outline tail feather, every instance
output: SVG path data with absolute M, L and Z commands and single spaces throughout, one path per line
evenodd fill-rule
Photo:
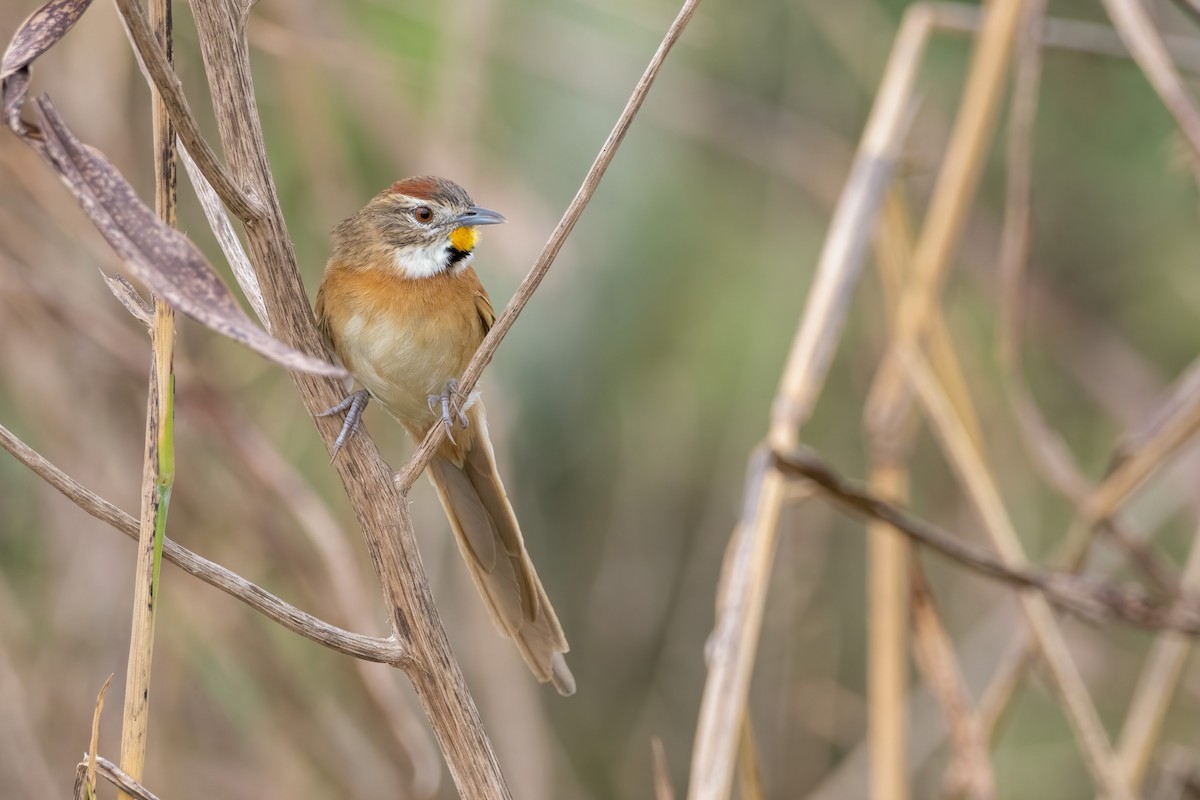
M 456 535 L 457 542 L 476 585 L 500 631 L 514 640 L 530 669 L 541 682 L 552 681 L 561 695 L 573 694 L 576 685 L 562 654 L 570 649 L 556 615 L 523 544 L 520 528 L 497 471 L 481 403 L 470 410 L 470 427 L 457 446 L 447 446 L 430 462 L 429 473 Z

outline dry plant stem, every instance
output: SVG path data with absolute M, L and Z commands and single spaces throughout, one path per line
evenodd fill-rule
M 1143 668 L 1118 740 L 1117 759 L 1135 789 L 1139 789 L 1144 779 L 1171 700 L 1179 683 L 1186 660 L 1195 642 L 1178 633 L 1164 633 L 1154 644 Z M 1197 528 L 1180 584 L 1180 594 L 1185 597 L 1196 597 L 1200 592 L 1200 528 Z
M 869 744 L 871 800 L 906 800 L 911 793 L 908 784 L 908 719 L 906 701 L 908 682 L 908 563 L 913 547 L 886 524 L 872 519 L 866 526 L 866 572 L 868 576 L 868 596 L 866 600 L 866 631 L 868 635 L 866 674 L 866 694 L 868 701 L 866 740 Z M 871 462 L 870 486 L 877 496 L 898 501 L 907 497 L 908 478 L 905 466 L 911 444 L 911 426 L 902 425 L 903 418 L 886 415 L 887 420 L 900 420 L 899 429 L 884 429 L 874 424 L 870 409 L 890 402 L 903 385 L 885 386 L 881 380 L 872 385 L 866 405 L 865 425 Z M 878 227 L 876 246 L 889 324 L 895 325 L 895 305 L 912 249 L 901 191 L 893 184 Z
M 1200 358 L 1197 358 L 1181 373 L 1175 379 L 1165 394 L 1165 398 L 1161 405 L 1139 425 L 1130 429 L 1121 438 L 1110 466 L 1110 471 L 1121 464 L 1131 454 L 1143 449 L 1147 444 L 1155 439 L 1163 429 L 1171 425 L 1173 420 L 1200 401 Z
M 773 448 L 793 446 L 802 425 L 807 421 L 820 391 L 849 306 L 851 295 L 859 274 L 866 247 L 911 116 L 911 97 L 920 60 L 931 31 L 934 15 L 929 5 L 915 4 L 906 11 L 848 177 L 835 210 L 817 263 L 816 272 L 773 406 L 770 437 Z
M 204 406 L 206 416 L 265 490 L 275 496 L 309 538 L 325 566 L 334 597 L 344 620 L 352 625 L 365 628 L 375 623 L 379 613 L 368 596 L 370 588 L 363 579 L 350 544 L 329 508 L 296 467 L 285 458 L 261 430 L 241 420 L 233 406 L 214 395 Z M 355 665 L 368 694 L 386 720 L 398 745 L 412 765 L 412 795 L 430 797 L 436 794 L 442 774 L 440 757 L 430 738 L 402 694 L 403 690 L 395 676 L 359 659 Z
M 953 643 L 941 622 L 931 591 L 919 561 L 912 558 L 912 613 L 916 661 L 929 687 L 945 716 L 953 753 L 945 784 L 953 795 L 964 795 L 972 800 L 985 800 L 996 797 L 995 778 L 989 759 L 987 744 L 979 717 L 970 706 L 970 695 L 954 655 Z
M 265 210 L 237 184 L 232 175 L 221 163 L 201 132 L 184 94 L 181 83 L 172 66 L 169 52 L 155 37 L 150 20 L 138 0 L 115 0 L 140 63 L 151 78 L 156 91 L 165 105 L 166 111 L 186 148 L 196 160 L 200 170 L 206 177 L 222 200 L 240 220 L 248 224 L 260 218 Z
M 1130 55 L 1112 28 L 1084 21 L 1048 18 L 1040 31 L 1039 44 L 1044 47 L 1121 58 Z M 986 732 L 995 727 L 1032 656 L 1027 637 L 1024 643 L 1018 643 L 1003 660 L 980 703 L 980 712 Z M 982 15 L 978 6 L 953 3 L 925 3 L 911 5 L 905 19 L 922 19 L 926 25 L 942 30 L 973 34 L 978 31 Z M 1186 69 L 1200 72 L 1200 49 L 1189 39 L 1174 37 L 1167 42 L 1172 57 Z M 1065 548 L 1068 561 L 1081 559 L 1090 538 L 1088 526 L 1077 522 Z M 939 315 L 934 315 L 929 322 L 934 328 L 930 347 L 932 356 L 936 358 Z M 895 43 L 898 49 L 907 29 L 903 25 Z M 821 283 L 819 276 L 811 297 L 818 297 L 816 286 Z M 941 378 L 952 388 L 952 384 L 944 374 Z M 819 325 L 813 324 L 813 332 L 819 332 Z M 885 83 L 892 70 L 890 63 Z M 1021 631 L 1017 635 L 1026 638 L 1026 633 Z
M 406 502 L 393 485 L 391 472 L 368 437 L 359 435 L 344 450 L 335 465 L 357 517 L 382 589 L 393 632 L 410 657 L 403 666 L 427 715 L 460 795 L 473 798 L 506 798 L 510 796 L 491 745 L 447 641 L 422 566 Z M 296 265 L 295 258 L 274 187 L 257 110 L 244 25 L 246 7 L 233 0 L 208 0 L 192 4 L 219 130 L 230 173 L 264 207 L 263 217 L 246 226 L 247 248 L 260 285 L 273 334 L 308 353 L 325 352 Z M 332 382 L 294 373 L 294 380 L 307 409 L 314 414 L 337 403 L 342 388 Z M 320 418 L 316 425 L 328 447 L 335 440 L 338 423 L 330 418 Z
M 829 498 L 850 511 L 887 524 L 907 537 L 980 574 L 1006 583 L 1016 588 L 1035 590 L 1056 606 L 1086 618 L 1103 621 L 1118 620 L 1149 629 L 1178 631 L 1200 637 L 1200 603 L 1195 598 L 1181 597 L 1166 603 L 1151 602 L 1139 589 L 1126 589 L 1069 573 L 1048 571 L 1032 566 L 1015 566 L 990 551 L 972 543 L 962 536 L 953 534 L 923 521 L 885 498 L 852 484 L 809 450 L 794 449 L 770 453 L 771 464 L 786 475 L 803 478 L 820 488 Z
M 910 795 L 909 781 L 907 696 L 909 633 L 909 565 L 912 549 L 909 541 L 885 523 L 872 519 L 867 524 L 868 735 L 872 800 L 903 800 Z M 907 418 L 886 413 L 879 415 L 872 411 L 886 408 L 907 390 L 902 381 L 888 380 L 889 373 L 880 372 L 869 393 L 864 422 L 871 467 L 869 485 L 876 496 L 899 501 L 907 497 L 908 479 L 906 467 L 914 431 Z M 911 263 L 911 237 L 906 205 L 901 188 L 891 185 L 877 231 L 877 256 L 889 325 L 894 326 L 905 273 Z
M 1130 52 L 1114 29 L 1106 25 L 1082 20 L 1047 17 L 1036 42 L 1044 48 L 1117 58 L 1130 58 Z M 949 2 L 932 3 L 937 17 L 936 26 L 944 31 L 969 34 L 977 31 L 982 14 L 980 6 Z M 1200 71 L 1200 49 L 1192 37 L 1176 36 L 1165 40 L 1170 55 L 1183 67 L 1192 72 Z
M 1028 26 L 1019 57 L 1009 135 L 1005 221 L 999 263 L 1001 290 L 1000 361 L 1006 375 L 1008 393 L 1026 449 L 1047 480 L 1078 507 L 1096 492 L 1059 436 L 1048 425 L 1024 380 L 1021 367 L 1021 296 L 1026 269 L 1031 211 L 1032 133 L 1036 113 L 1041 54 L 1034 41 L 1043 38 L 1040 20 L 1042 1 L 1035 0 L 1034 18 Z M 1023 632 L 1013 651 L 1006 658 L 984 695 L 985 718 L 989 737 L 1013 695 L 1022 675 L 1032 662 L 1031 643 Z M 1068 535 L 1065 549 L 1070 569 L 1080 564 L 1092 538 L 1093 526 L 1078 520 Z M 1153 564 L 1137 561 L 1158 584 L 1165 585 Z M 1155 436 L 1139 438 L 1136 445 L 1118 452 L 1135 452 Z M 1114 518 L 1100 524 L 1119 531 L 1119 522 Z M 1169 422 L 1171 415 L 1164 415 L 1159 422 Z M 1180 404 L 1171 404 L 1178 412 Z
M 739 796 L 740 800 L 763 800 L 764 796 L 759 765 L 758 750 L 751 717 L 748 710 L 740 725 L 741 730 L 738 749 L 738 776 Z
M 105 696 L 113 677 L 110 672 L 98 693 L 94 710 L 88 754 L 86 765 L 86 785 L 89 797 L 95 795 L 96 782 L 96 760 L 98 756 L 99 724 L 104 705 Z
M 652 765 L 654 778 L 655 800 L 675 800 L 676 795 L 672 784 L 664 747 L 660 737 L 656 736 L 651 738 L 652 758 Z
M 1181 408 L 1157 430 L 1156 434 L 1138 450 L 1127 454 L 1088 499 L 1081 511 L 1081 516 L 1090 528 L 1106 520 L 1152 475 L 1171 459 L 1181 447 L 1193 438 L 1200 430 L 1200 392 L 1191 399 L 1190 404 Z
M 180 156 L 207 220 L 236 279 L 256 315 L 267 331 L 272 332 L 260 289 L 251 264 L 234 230 L 219 196 L 181 142 L 179 150 Z
M 190 574 L 232 596 L 281 626 L 313 642 L 356 658 L 399 666 L 407 657 L 406 652 L 394 638 L 383 639 L 365 636 L 333 626 L 289 604 L 239 575 L 198 555 L 167 538 L 163 544 L 163 557 Z M 0 446 L 84 511 L 134 540 L 138 539 L 138 522 L 132 517 L 76 482 L 0 425 Z
M 907 743 L 908 623 L 908 561 L 911 551 L 909 540 L 884 523 L 873 520 L 867 525 L 869 582 L 868 599 L 868 735 L 870 744 L 872 800 L 902 800 L 909 797 Z M 873 459 L 870 484 L 874 494 L 893 500 L 902 500 L 907 492 L 907 475 L 902 460 L 883 460 L 877 454 Z
M 915 5 L 907 11 L 888 62 L 888 67 L 820 255 L 815 278 L 772 412 L 771 442 L 792 443 L 819 393 L 859 272 L 868 237 L 899 151 L 900 143 L 910 118 L 910 101 L 919 61 L 930 32 L 932 17 L 927 6 Z M 740 724 L 745 709 L 774 549 L 784 480 L 777 470 L 769 466 L 764 452 L 751 456 L 741 521 L 733 535 L 719 591 L 709 667 L 693 747 L 688 796 L 691 800 L 722 800 L 730 795 Z
M 869 734 L 873 798 L 885 798 L 905 790 L 908 772 L 906 703 L 910 556 L 908 543 L 885 524 L 874 520 L 868 525 L 869 593 L 868 618 L 869 647 L 868 686 L 870 701 Z M 877 495 L 900 498 L 907 493 L 906 463 L 915 429 L 913 414 L 902 411 L 910 407 L 907 384 L 897 371 L 880 369 L 868 395 L 864 421 L 872 463 L 871 484 Z M 902 189 L 892 185 L 878 227 L 878 257 L 889 325 L 895 328 L 899 314 L 898 303 L 912 258 L 912 238 L 910 216 Z M 931 358 L 975 440 L 979 441 L 979 429 L 964 378 L 939 307 L 932 310 L 930 341 Z M 957 671 L 956 664 L 946 668 Z
M 1126 46 L 1172 115 L 1196 155 L 1200 155 L 1200 116 L 1148 12 L 1139 0 L 1102 0 L 1103 5 Z
M 156 297 L 151 340 L 152 353 L 142 485 L 142 504 L 134 582 L 133 618 L 125 690 L 120 757 L 122 769 L 136 781 L 142 780 L 148 741 L 149 696 L 155 625 L 159 596 L 159 580 L 166 520 L 174 478 L 173 402 L 174 398 L 174 312 L 166 302 Z M 160 93 L 152 91 L 152 127 L 156 213 L 163 222 L 174 228 L 176 213 L 176 184 L 175 137 Z M 169 66 L 172 56 L 172 20 L 169 0 L 150 0 L 150 24 Z
M 1157 428 L 1155 435 L 1143 444 L 1139 450 L 1125 453 L 1118 466 L 1087 498 L 1065 536 L 1056 561 L 1061 568 L 1077 570 L 1085 558 L 1097 527 L 1107 523 L 1136 488 L 1168 462 L 1169 458 L 1200 429 L 1200 401 L 1180 408 L 1173 417 Z M 1023 673 L 1032 664 L 1032 642 L 1022 637 L 1016 642 L 984 694 L 981 706 L 986 728 L 991 731 L 1004 711 Z
M 771 466 L 767 450 L 759 448 L 751 458 L 745 492 L 743 516 L 728 546 L 719 584 L 715 624 L 708 643 L 709 667 L 693 751 L 688 793 L 689 800 L 718 800 L 729 796 L 741 736 L 746 695 L 755 657 L 764 604 L 774 553 L 775 536 L 786 482 L 782 474 Z
M 913 256 L 912 276 L 901 298 L 897 335 L 882 369 L 901 370 L 895 356 L 899 349 L 914 344 L 920 348 L 928 331 L 930 312 L 938 303 L 941 287 L 952 255 L 959 241 L 975 192 L 993 130 L 1012 49 L 1025 0 L 997 0 L 990 5 L 981 25 L 963 90 L 961 103 Z M 907 403 L 894 405 L 894 413 L 905 414 Z
M 1024 568 L 1027 563 L 1023 549 L 984 464 L 923 357 L 912 348 L 904 348 L 897 353 L 926 409 L 928 417 L 961 481 L 971 497 L 1001 557 L 1007 566 Z M 1132 798 L 1133 794 L 1124 776 L 1115 764 L 1110 743 L 1045 597 L 1031 592 L 1021 592 L 1020 602 L 1061 698 L 1082 749 L 1085 761 L 1099 790 L 1109 798 Z
M 579 189 L 549 238 L 541 253 L 474 355 L 459 382 L 458 396 L 465 397 L 469 395 L 500 344 L 539 285 L 592 197 L 645 99 L 667 56 L 694 14 L 700 0 L 686 0 L 669 28 L 587 173 Z M 396 477 L 396 484 L 405 495 L 447 436 L 447 426 L 436 425 L 432 427 L 413 455 Z M 452 419 L 457 413 L 457 407 L 451 407 L 450 412 Z
M 509 794 L 492 749 L 446 639 L 422 566 L 405 498 L 392 481 L 392 475 L 368 436 L 358 435 L 335 463 L 358 519 L 383 590 L 393 629 L 412 654 L 406 671 L 425 710 L 460 794 L 472 798 L 507 798 Z M 264 216 L 246 229 L 250 259 L 256 271 L 273 333 L 312 354 L 324 351 L 298 273 L 269 169 L 253 89 L 244 26 L 245 8 L 231 0 L 217 0 L 192 4 L 219 128 L 231 174 L 264 206 Z M 336 403 L 340 389 L 331 382 L 296 374 L 296 383 L 308 410 L 313 414 Z M 670 30 L 666 46 L 676 38 L 697 4 L 690 0 Z M 324 417 L 316 422 L 328 447 L 333 443 L 339 424 Z M 487 340 L 493 348 L 516 314 L 505 313 Z M 482 350 L 473 362 L 476 376 L 487 356 Z M 515 299 L 515 311 L 528 300 L 528 293 Z M 469 370 L 463 385 L 468 388 L 474 381 Z M 556 241 L 559 247 L 573 217 Z M 539 269 L 543 274 L 550 261 L 547 256 Z M 600 159 L 611 158 L 611 148 Z M 658 63 L 666 51 L 660 47 Z
M 95 758 L 98 774 L 120 790 L 122 797 L 130 797 L 139 800 L 159 800 L 159 798 L 106 758 L 99 756 Z M 86 764 L 80 763 L 79 768 L 84 769 Z

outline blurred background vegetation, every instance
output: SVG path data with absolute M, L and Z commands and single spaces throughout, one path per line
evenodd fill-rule
M 573 237 L 485 376 L 492 433 L 528 544 L 570 639 L 579 694 L 566 700 L 530 680 L 513 647 L 495 634 L 464 571 L 436 498 L 423 481 L 413 495 L 417 529 L 446 626 L 517 798 L 615 798 L 651 796 L 650 737 L 661 736 L 677 787 L 686 779 L 721 556 L 738 511 L 747 454 L 760 438 L 817 253 L 905 4 L 896 0 L 793 1 L 702 5 Z M 542 246 L 678 6 L 662 0 L 458 0 L 444 3 L 260 0 L 250 17 L 258 96 L 278 186 L 310 295 L 320 281 L 330 228 L 399 176 L 434 172 L 454 179 L 511 223 L 487 232 L 476 266 L 499 309 Z M 1196 357 L 1200 288 L 1195 183 L 1171 120 L 1131 62 L 1048 52 L 1036 136 L 1027 362 L 1032 389 L 1091 477 L 1103 473 L 1118 435 L 1153 411 L 1164 387 Z M 146 784 L 166 798 L 399 797 L 432 758 L 407 727 L 425 725 L 402 677 L 376 665 L 360 666 L 276 628 L 229 598 L 168 566 L 163 573 Z M 168 534 L 320 616 L 372 634 L 386 628 L 370 567 L 323 448 L 284 371 L 183 318 L 177 360 L 177 478 Z M 100 279 L 123 268 L 49 171 L 12 136 L 0 138 L 0 421 L 88 487 L 136 514 L 143 444 L 147 339 Z M 133 548 L 5 456 L 0 461 L 0 783 L 30 796 L 64 796 L 87 740 L 95 693 L 108 673 L 125 673 Z M 863 526 L 815 503 L 789 516 L 780 541 L 751 702 L 767 797 L 838 796 L 865 734 Z M 1072 509 L 1034 474 L 1001 391 L 995 352 L 998 236 L 1004 185 L 1002 140 L 995 151 L 946 295 L 949 321 L 986 426 L 987 448 L 1031 557 L 1053 552 Z M 35 69 L 34 91 L 48 91 L 73 128 L 150 197 L 149 96 L 110 4 L 99 3 Z M 852 476 L 865 473 L 861 404 L 887 339 L 878 278 L 869 267 L 807 442 Z M 1093 796 L 1063 715 L 1036 678 L 1024 688 L 993 751 L 1003 798 Z M 918 210 L 926 200 L 961 89 L 970 42 L 950 34 L 936 40 L 921 76 L 922 102 L 902 165 L 903 184 Z M 1011 593 L 933 559 L 930 572 L 966 669 L 977 681 L 1017 624 Z M 1071 645 L 1110 732 L 1118 728 L 1151 634 L 1067 622 Z M 1196 525 L 1195 449 L 1128 512 L 1178 564 Z M 925 439 L 914 462 L 913 506 L 927 518 L 966 532 L 979 527 L 936 449 Z M 187 4 L 177 4 L 176 64 L 195 109 L 207 116 L 207 90 Z M 1190 666 L 1169 715 L 1164 741 L 1193 747 L 1200 710 L 1200 665 Z M 183 179 L 180 224 L 220 266 L 223 260 Z M 401 430 L 375 408 L 366 422 L 393 466 L 411 450 Z M 1148 2 L 1164 31 L 1193 37 L 1197 31 L 1166 2 Z M 120 702 L 115 688 L 101 730 L 101 751 L 116 751 Z M 1102 20 L 1097 3 L 1055 0 L 1052 15 Z M 936 757 L 918 773 L 916 797 L 936 792 L 944 763 Z M 35 2 L 0 6 L 0 31 L 12 32 Z M 355 588 L 371 602 L 364 625 L 348 609 Z M 1096 561 L 1117 563 L 1115 551 L 1101 546 Z M 940 731 L 936 713 L 913 724 Z M 437 796 L 454 796 L 444 775 Z

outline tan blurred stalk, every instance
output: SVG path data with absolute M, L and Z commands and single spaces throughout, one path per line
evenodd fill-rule
M 910 117 L 909 101 L 921 53 L 931 28 L 932 16 L 924 6 L 914 6 L 907 12 L 890 57 L 887 70 L 820 255 L 817 271 L 772 408 L 769 441 L 772 447 L 791 447 L 821 391 L 861 265 L 862 255 Z M 775 547 L 779 512 L 785 495 L 783 475 L 770 466 L 762 447 L 750 456 L 741 520 L 731 537 L 717 592 L 717 616 L 710 644 L 708 671 L 692 755 L 688 800 L 721 800 L 730 794 L 741 723 L 744 716 Z
M 126 680 L 119 766 L 136 782 L 143 780 L 149 726 L 149 698 L 155 622 L 159 601 L 159 580 L 167 514 L 174 481 L 174 312 L 166 302 L 156 297 L 151 331 L 152 363 L 149 381 L 145 455 L 143 465 L 142 502 L 134 584 L 133 619 Z M 175 134 L 160 93 L 152 89 L 152 151 L 154 160 L 155 204 L 158 217 L 173 228 L 176 223 L 176 173 Z M 151 0 L 148 10 L 152 27 L 169 63 L 173 57 L 171 0 Z M 131 796 L 121 791 L 120 800 L 131 800 Z

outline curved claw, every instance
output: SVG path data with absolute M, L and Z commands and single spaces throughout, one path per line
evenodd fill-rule
M 446 429 L 447 435 L 452 444 L 456 444 L 453 434 L 453 422 L 451 412 L 451 401 L 453 396 L 458 394 L 458 380 L 452 378 L 447 383 L 446 391 L 439 395 L 428 395 L 427 400 L 431 412 L 437 413 L 440 406 L 440 420 Z M 458 408 L 456 414 L 460 427 L 464 429 L 468 427 L 468 420 L 464 408 Z
M 330 463 L 335 460 L 346 442 L 360 429 L 362 416 L 370 398 L 369 393 L 364 388 L 349 395 L 333 407 L 317 414 L 320 417 L 329 416 L 343 411 L 347 412 L 341 431 L 335 441 Z

